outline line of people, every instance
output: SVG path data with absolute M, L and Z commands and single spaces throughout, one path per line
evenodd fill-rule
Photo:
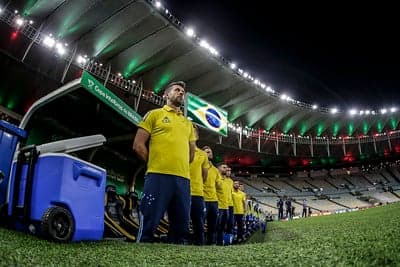
M 202 147 L 208 158 L 208 175 L 204 185 L 205 217 L 207 224 L 207 231 L 205 243 L 209 245 L 213 244 L 222 245 L 224 244 L 224 238 L 225 234 L 232 234 L 234 225 L 237 225 L 237 238 L 239 242 L 243 239 L 243 218 L 246 211 L 246 196 L 244 192 L 239 189 L 240 185 L 238 181 L 233 182 L 231 178 L 231 169 L 225 163 L 221 163 L 216 166 L 212 164 L 213 154 L 212 150 L 209 146 Z M 203 243 L 199 242 L 195 243 L 199 245 Z M 195 230 L 195 236 L 202 233 L 197 233 L 197 235 Z
M 139 213 L 140 221 L 138 236 L 138 242 L 154 242 L 154 234 L 160 220 L 167 211 L 170 224 L 168 235 L 168 241 L 172 243 L 183 244 L 189 235 L 190 218 L 192 222 L 194 235 L 194 245 L 211 244 L 224 245 L 224 233 L 232 233 L 233 225 L 236 223 L 238 240 L 243 239 L 243 219 L 246 209 L 246 197 L 244 192 L 239 189 L 239 182 L 235 182 L 230 178 L 231 170 L 226 164 L 222 163 L 215 166 L 212 162 L 213 156 L 212 149 L 206 145 L 202 150 L 197 147 L 198 132 L 191 122 L 184 116 L 181 110 L 185 94 L 185 82 L 174 82 L 167 86 L 164 93 L 167 103 L 161 108 L 149 111 L 144 117 L 140 124 L 134 140 L 133 149 L 142 160 L 147 163 L 147 170 Z M 204 239 L 204 226 L 205 222 L 207 226 L 207 233 Z

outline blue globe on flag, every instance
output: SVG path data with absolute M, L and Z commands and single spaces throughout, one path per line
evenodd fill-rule
M 208 108 L 205 115 L 206 117 L 206 119 L 209 125 L 215 128 L 219 128 L 221 124 L 221 119 L 220 114 L 216 110 L 212 108 Z

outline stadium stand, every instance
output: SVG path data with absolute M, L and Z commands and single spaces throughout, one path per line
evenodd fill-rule
M 265 212 L 274 214 L 275 218 L 278 212 L 277 203 L 279 197 L 288 198 L 292 198 L 292 205 L 295 207 L 294 216 L 301 215 L 303 199 L 306 199 L 308 205 L 315 213 L 332 212 L 337 212 L 371 207 L 377 205 L 396 202 L 400 200 L 400 183 L 394 177 L 400 176 L 397 167 L 383 168 L 377 168 L 366 171 L 362 171 L 360 168 L 354 167 L 349 169 L 331 169 L 329 172 L 324 170 L 309 172 L 311 173 L 299 172 L 289 177 L 258 177 L 256 178 L 240 177 L 240 181 L 247 185 L 245 190 L 248 195 L 253 198 L 260 204 L 260 208 Z
M 321 178 L 317 178 L 319 179 L 311 179 L 308 183 L 314 186 L 318 189 L 318 188 L 320 189 L 322 188 L 325 193 L 327 192 L 332 193 L 337 191 L 338 189 L 332 185 L 328 183 L 328 182 Z
M 351 175 L 347 177 L 347 178 L 355 188 L 356 189 L 362 188 L 366 188 L 371 185 L 368 180 L 367 180 L 361 175 L 355 175 L 351 174 Z
M 367 207 L 371 205 L 367 202 L 363 201 L 352 195 L 348 193 L 343 194 L 331 195 L 330 194 L 330 199 L 340 205 L 344 207 L 351 208 L 356 208 Z
M 390 192 L 373 192 L 368 194 L 369 196 L 374 198 L 378 200 L 383 203 L 391 203 L 396 202 L 400 200 L 400 198 L 396 196 Z

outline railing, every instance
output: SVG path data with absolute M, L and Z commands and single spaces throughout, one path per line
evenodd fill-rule
M 322 137 L 297 137 L 288 135 L 259 133 L 255 131 L 251 132 L 242 133 L 242 134 L 248 138 L 258 139 L 260 135 L 262 141 L 266 140 L 273 141 L 277 141 L 285 143 L 307 144 L 308 145 L 314 144 L 315 145 L 327 145 L 325 144 L 339 145 L 346 144 L 344 145 L 358 144 L 362 144 L 375 142 L 386 141 L 390 138 L 391 139 L 396 139 L 400 138 L 400 131 L 398 130 L 371 136 L 349 137 L 332 138 Z M 238 135 L 241 134 L 234 131 L 232 131 Z

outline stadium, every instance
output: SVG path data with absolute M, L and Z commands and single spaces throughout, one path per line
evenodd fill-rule
M 144 266 L 205 266 L 324 265 L 395 266 L 399 264 L 399 235 L 396 230 L 400 221 L 400 113 L 395 105 L 347 110 L 336 107 L 324 107 L 294 99 L 267 82 L 257 78 L 230 59 L 186 25 L 167 8 L 168 4 L 153 0 L 133 1 L 124 0 L 82 1 L 19 1 L 0 1 L 0 50 L 2 78 L 0 82 L 0 202 L 1 207 L 0 250 L 1 266 L 37 265 Z M 164 88 L 172 81 L 185 81 L 188 94 L 183 108 L 187 116 L 200 127 L 198 147 L 209 146 L 213 148 L 215 163 L 224 162 L 232 168 L 233 177 L 243 185 L 254 216 L 254 229 L 250 225 L 246 242 L 238 245 L 219 247 L 163 244 L 139 244 L 121 241 L 136 241 L 139 221 L 132 214 L 132 207 L 143 194 L 145 167 L 133 150 L 132 146 L 139 123 L 148 111 L 165 105 Z M 73 241 L 90 240 L 85 242 L 59 243 L 33 235 L 40 229 L 51 229 L 50 217 L 57 207 L 71 212 L 60 219 L 76 224 Z M 74 182 L 81 173 L 91 179 L 78 187 L 67 179 L 59 184 L 55 170 L 65 166 L 51 158 L 57 153 L 65 154 L 65 161 L 76 158 L 79 164 L 72 162 Z M 111 198 L 110 192 L 122 197 L 129 226 L 116 221 L 104 209 L 104 193 L 108 204 Z M 52 198 L 51 187 L 64 187 L 64 182 L 75 191 L 68 198 L 72 205 L 53 200 L 45 215 L 38 211 L 44 196 Z M 292 206 L 289 215 L 281 216 L 277 203 L 279 198 L 290 200 Z M 90 232 L 86 228 L 84 218 L 88 213 L 103 218 Z M 47 153 L 50 162 L 46 168 L 31 163 Z M 157 229 L 158 236 L 168 233 L 168 220 L 164 218 Z M 42 170 L 49 179 L 41 183 L 29 173 Z M 26 217 L 31 217 L 26 230 L 19 223 L 11 226 L 8 222 L 20 217 L 24 226 Z M 119 238 L 103 238 L 103 227 Z M 27 186 L 21 186 L 25 181 L 12 178 L 26 175 Z M 71 241 L 69 234 L 67 238 L 57 236 L 56 241 Z M 265 234 L 260 229 L 260 225 L 268 220 Z M 79 203 L 93 204 L 86 211 Z M 307 206 L 306 216 L 302 214 L 305 202 Z M 77 168 L 81 161 L 88 165 Z M 49 230 L 48 239 L 54 234 Z M 21 207 L 21 201 L 29 204 Z

